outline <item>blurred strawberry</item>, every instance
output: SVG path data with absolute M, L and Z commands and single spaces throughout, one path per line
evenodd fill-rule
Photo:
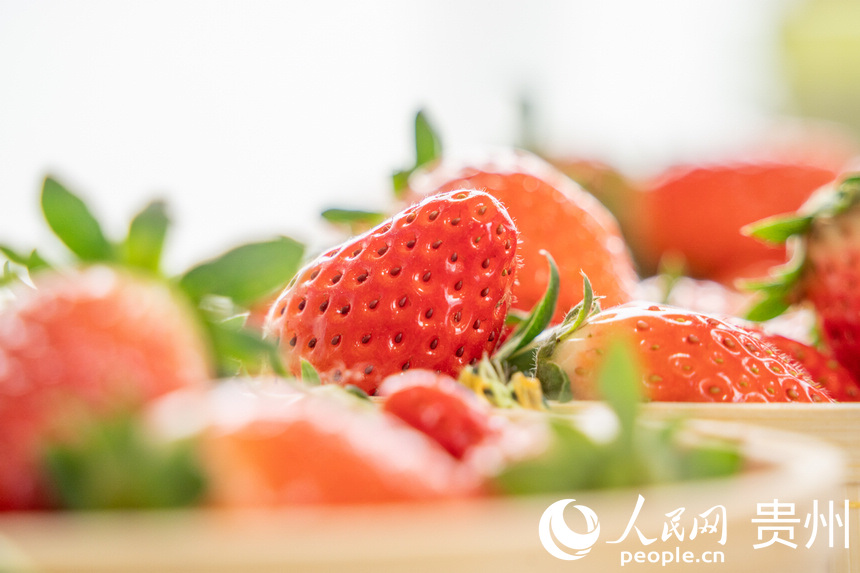
M 90 465 L 84 458 L 105 452 L 78 435 L 103 436 L 98 428 L 103 421 L 133 417 L 151 399 L 178 388 L 206 384 L 212 377 L 260 368 L 261 363 L 277 356 L 273 347 L 254 333 L 242 328 L 238 305 L 256 301 L 291 277 L 302 247 L 286 238 L 240 246 L 170 279 L 161 272 L 161 255 L 169 222 L 162 202 L 153 202 L 134 217 L 121 241 L 110 240 L 84 201 L 49 176 L 42 187 L 41 206 L 47 223 L 72 256 L 70 262 L 50 263 L 33 251 L 27 256 L 5 245 L 0 250 L 8 260 L 4 277 L 11 285 L 12 296 L 0 311 L 0 449 L 5 455 L 0 472 L 0 510 L 48 507 L 68 500 L 52 498 L 47 464 L 48 452 L 64 450 L 55 459 L 67 477 Z M 77 488 L 53 483 L 58 491 L 81 491 Z M 63 450 L 67 442 L 75 442 L 71 449 Z
M 637 192 L 636 183 L 615 167 L 601 160 L 573 157 L 550 157 L 546 158 L 553 166 L 599 200 L 613 215 L 619 223 L 622 233 L 626 235 L 629 220 L 635 217 L 633 198 Z
M 792 246 L 792 258 L 784 265 L 773 270 L 769 277 L 751 286 L 758 289 L 761 298 L 748 315 L 751 320 L 760 321 L 772 318 L 795 306 L 809 304 L 815 311 L 821 340 L 855 379 L 860 380 L 860 298 L 857 287 L 860 274 L 860 174 L 849 174 L 837 184 L 820 189 L 796 214 L 769 218 L 751 225 L 748 230 L 752 236 L 774 244 L 784 244 L 788 241 Z
M 485 493 L 484 478 L 449 454 L 434 440 L 369 402 L 355 397 L 335 385 L 307 390 L 296 389 L 282 382 L 275 391 L 251 392 L 240 385 L 226 384 L 216 389 L 207 397 L 209 418 L 202 435 L 201 449 L 210 487 L 210 503 L 224 507 L 268 507 L 289 504 L 341 504 L 428 500 L 477 496 Z M 218 408 L 225 403 L 233 405 L 232 409 Z
M 84 420 L 135 410 L 153 398 L 178 388 L 203 384 L 211 377 L 210 358 L 199 325 L 187 303 L 166 285 L 125 271 L 95 265 L 82 271 L 62 273 L 48 271 L 35 275 L 37 289 L 22 294 L 15 304 L 0 315 L 0 451 L 4 451 L 4 462 L 0 466 L 0 509 L 25 509 L 49 505 L 40 471 L 39 448 L 47 442 L 73 435 Z
M 670 255 L 683 258 L 687 274 L 695 278 L 708 279 L 731 285 L 735 279 L 761 275 L 767 268 L 784 260 L 785 251 L 782 247 L 762 244 L 741 233 L 741 227 L 765 217 L 796 210 L 816 189 L 834 180 L 836 172 L 829 168 L 809 164 L 771 161 L 755 161 L 708 165 L 675 166 L 644 185 L 637 199 L 637 217 L 631 226 L 629 239 L 643 274 L 655 273 L 662 257 Z
M 377 393 L 383 400 L 382 408 L 435 440 L 457 459 L 461 459 L 473 448 L 488 439 L 498 431 L 492 428 L 489 405 L 479 402 L 475 394 L 449 376 L 426 370 L 411 370 L 404 373 L 387 377 Z

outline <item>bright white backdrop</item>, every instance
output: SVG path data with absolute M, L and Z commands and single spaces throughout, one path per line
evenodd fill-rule
M 381 205 L 388 195 L 388 173 L 410 161 L 411 118 L 419 106 L 426 107 L 449 149 L 518 141 L 518 97 L 527 93 L 536 106 L 536 130 L 542 141 L 558 149 L 609 160 L 633 172 L 647 172 L 672 161 L 728 146 L 778 113 L 784 99 L 772 47 L 783 3 L 763 0 L 565 1 L 386 1 L 256 2 L 189 0 L 136 2 L 114 1 L 0 0 L 0 242 L 23 248 L 47 240 L 40 227 L 37 194 L 42 177 L 49 171 L 90 200 L 113 231 L 150 197 L 167 197 L 175 220 L 168 263 L 176 267 L 240 241 L 280 233 L 315 243 L 320 210 L 333 204 Z

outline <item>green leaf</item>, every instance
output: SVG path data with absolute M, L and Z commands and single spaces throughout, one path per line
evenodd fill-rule
M 429 122 L 424 111 L 421 110 L 417 112 L 415 119 L 415 138 L 416 168 L 423 166 L 435 160 L 441 155 L 442 149 L 442 145 L 435 131 Z
M 640 377 L 640 370 L 635 361 L 633 352 L 623 339 L 611 341 L 604 357 L 601 369 L 599 373 L 597 382 L 600 395 L 604 398 L 615 414 L 620 424 L 619 442 L 624 450 L 632 450 L 635 427 L 639 406 L 643 399 Z
M 153 201 L 135 216 L 130 223 L 128 233 L 122 246 L 124 261 L 128 265 L 157 273 L 159 269 L 166 235 L 169 224 L 166 205 L 163 201 Z
M 570 491 L 593 488 L 598 485 L 595 478 L 603 463 L 604 454 L 598 445 L 566 419 L 548 418 L 552 442 L 549 450 L 538 457 L 517 461 L 505 467 L 495 479 L 494 484 L 504 493 L 510 495 L 524 495 Z
M 282 363 L 277 345 L 272 341 L 262 338 L 259 333 L 246 329 L 238 329 L 229 323 L 211 322 L 206 321 L 206 325 L 209 331 L 210 339 L 216 359 L 219 376 L 224 377 L 234 376 L 241 373 L 256 374 L 270 367 L 278 376 L 287 376 L 286 370 Z
M 321 381 L 318 373 L 311 363 L 304 359 L 301 359 L 301 378 L 303 382 L 309 385 L 317 386 L 321 384 Z
M 44 182 L 41 197 L 42 211 L 49 226 L 57 237 L 83 262 L 99 262 L 114 261 L 116 257 L 114 248 L 103 233 L 101 226 L 82 199 L 72 193 L 51 177 L 47 177 Z
M 542 298 L 535 306 L 525 321 L 521 323 L 495 354 L 495 358 L 501 362 L 513 356 L 533 342 L 536 337 L 550 324 L 555 311 L 559 290 L 559 274 L 555 261 L 548 251 L 542 251 L 548 262 L 550 273 L 547 288 Z
M 335 225 L 346 227 L 350 233 L 354 235 L 376 226 L 386 219 L 386 214 L 380 212 L 352 209 L 330 208 L 325 210 L 321 213 L 321 217 L 328 222 Z
M 0 245 L 0 252 L 10 261 L 19 265 L 23 266 L 27 266 L 29 257 L 18 252 L 7 246 Z
M 567 402 L 573 399 L 569 377 L 565 371 L 555 362 L 540 360 L 537 365 L 535 374 L 541 383 L 541 388 L 544 395 L 547 399 L 556 400 L 559 402 Z
M 43 461 L 49 481 L 61 507 L 74 510 L 115 509 L 143 509 L 176 507 L 192 505 L 202 498 L 205 481 L 192 441 L 163 442 L 147 434 L 141 421 L 129 414 L 117 417 L 97 421 L 79 430 L 72 442 L 54 443 L 47 447 L 43 454 Z
M 304 245 L 286 237 L 280 237 L 272 240 L 248 244 L 234 248 L 218 257 L 193 267 L 180 278 L 179 285 L 193 300 L 199 301 L 206 295 L 211 294 L 229 297 L 236 303 L 242 305 L 249 305 L 260 301 L 282 287 L 296 274 L 304 253 Z
M 783 314 L 792 306 L 785 297 L 773 293 L 766 294 L 753 304 L 751 308 L 746 311 L 744 318 L 753 322 L 762 322 L 770 320 Z
M 442 153 L 442 145 L 438 136 L 428 120 L 424 111 L 420 109 L 416 114 L 414 122 L 415 152 L 415 163 L 413 167 L 397 171 L 392 176 L 393 189 L 396 197 L 401 199 L 408 185 L 409 176 L 419 168 L 439 158 Z
M 783 244 L 792 236 L 805 233 L 810 227 L 814 219 L 814 216 L 776 216 L 767 218 L 745 226 L 741 230 L 742 233 L 755 238 L 766 243 L 775 244 Z

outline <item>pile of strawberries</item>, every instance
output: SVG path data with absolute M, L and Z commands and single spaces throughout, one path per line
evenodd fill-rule
M 736 402 L 824 402 L 860 400 L 860 298 L 856 295 L 860 269 L 860 231 L 856 227 L 860 178 L 832 165 L 777 160 L 674 168 L 651 182 L 633 183 L 618 175 L 597 178 L 585 163 L 553 162 L 521 150 L 495 151 L 474 159 L 439 156 L 439 143 L 420 113 L 416 121 L 417 165 L 395 176 L 397 194 L 385 219 L 308 261 L 300 245 L 286 238 L 239 247 L 176 276 L 165 276 L 159 264 L 167 223 L 162 204 L 153 204 L 136 216 L 122 240 L 108 239 L 81 200 L 49 177 L 41 200 L 48 223 L 73 256 L 73 261 L 49 264 L 37 253 L 2 247 L 9 296 L 0 308 L 0 510 L 69 507 L 159 506 L 206 502 L 233 505 L 400 500 L 488 494 L 496 489 L 494 478 L 510 464 L 548 450 L 547 427 L 514 423 L 491 406 L 546 408 L 551 400 L 603 399 L 600 378 L 616 343 L 623 345 L 644 400 Z M 774 327 L 773 317 L 789 312 L 814 317 L 812 330 L 794 338 Z M 706 282 L 718 296 L 719 313 L 695 296 Z M 261 330 L 246 317 L 263 303 L 267 309 Z M 738 288 L 739 279 L 762 279 L 747 292 Z M 657 299 L 643 286 L 666 282 Z M 373 214 L 361 211 L 351 221 L 352 229 Z M 563 170 L 592 186 L 588 192 Z

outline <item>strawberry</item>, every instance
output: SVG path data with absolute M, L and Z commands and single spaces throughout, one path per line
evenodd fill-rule
M 586 300 L 577 315 L 555 332 L 538 352 L 538 376 L 544 381 L 552 381 L 548 373 L 562 373 L 562 385 L 568 380 L 573 398 L 596 399 L 596 374 L 603 366 L 602 358 L 610 344 L 619 339 L 629 345 L 641 372 L 641 382 L 645 397 L 653 401 L 740 402 L 830 402 L 829 396 L 812 382 L 807 373 L 790 359 L 743 328 L 709 315 L 669 306 L 646 303 L 630 303 L 589 315 L 592 303 Z
M 687 274 L 695 278 L 712 280 L 731 285 L 738 278 L 756 276 L 767 268 L 784 260 L 785 252 L 781 247 L 761 244 L 741 233 L 741 227 L 765 217 L 796 210 L 815 190 L 833 180 L 837 173 L 830 168 L 806 164 L 762 160 L 746 162 L 728 162 L 724 164 L 674 166 L 642 186 L 642 190 L 635 199 L 637 218 L 631 222 L 628 236 L 643 274 L 655 273 L 662 257 L 669 254 L 683 258 Z
M 153 202 L 133 217 L 126 234 L 119 242 L 109 238 L 84 201 L 49 176 L 44 182 L 40 200 L 46 222 L 71 255 L 72 261 L 49 262 L 33 251 L 28 256 L 1 244 L 0 252 L 7 259 L 1 282 L 10 282 L 12 295 L 0 310 L 0 451 L 5 452 L 0 474 L 0 509 L 26 509 L 59 505 L 66 506 L 159 503 L 180 498 L 154 486 L 147 494 L 148 501 L 125 494 L 138 485 L 112 484 L 101 498 L 90 488 L 75 486 L 75 476 L 86 474 L 117 453 L 110 443 L 125 443 L 136 435 L 134 420 L 138 411 L 152 399 L 177 388 L 206 384 L 212 377 L 259 369 L 260 358 L 277 355 L 275 349 L 256 334 L 242 328 L 239 306 L 256 302 L 286 281 L 298 265 L 302 246 L 286 238 L 244 245 L 197 265 L 175 278 L 166 278 L 161 271 L 161 254 L 169 222 L 164 203 Z M 126 464 L 109 464 L 138 468 L 142 457 L 130 452 Z
M 275 387 L 252 391 L 244 384 L 228 383 L 210 392 L 202 401 L 206 419 L 200 445 L 204 468 L 209 478 L 209 504 L 231 507 L 267 507 L 289 504 L 323 504 L 370 503 L 467 497 L 484 494 L 484 479 L 469 466 L 459 462 L 432 439 L 366 400 L 361 400 L 336 387 L 318 387 L 304 390 L 282 381 Z M 199 396 L 190 401 L 200 406 Z M 230 404 L 233 408 L 225 409 L 218 404 Z
M 860 401 L 860 385 L 851 375 L 848 370 L 839 363 L 828 349 L 814 346 L 774 332 L 769 332 L 759 328 L 747 327 L 752 330 L 758 337 L 798 363 L 807 371 L 816 384 L 827 392 L 830 397 L 839 402 L 851 402 Z
M 377 394 L 384 399 L 382 408 L 435 440 L 457 459 L 462 459 L 469 450 L 497 433 L 491 423 L 489 407 L 486 403 L 479 402 L 475 394 L 449 376 L 426 370 L 415 370 L 386 377 Z
M 211 376 L 210 359 L 198 325 L 187 304 L 165 284 L 134 274 L 105 266 L 93 266 L 80 271 L 46 271 L 33 275 L 37 289 L 25 292 L 0 315 L 0 450 L 5 453 L 0 469 L 0 509 L 27 509 L 50 504 L 39 465 L 41 444 L 74 434 L 82 421 L 137 409 L 143 404 L 174 389 L 204 384 Z
M 409 179 L 406 198 L 411 200 L 464 187 L 487 191 L 503 204 L 516 224 L 520 234 L 521 244 L 519 250 L 522 266 L 517 283 L 514 287 L 515 309 L 528 312 L 541 298 L 547 286 L 548 276 L 543 251 L 549 252 L 555 259 L 559 269 L 562 287 L 553 321 L 560 322 L 566 312 L 582 298 L 580 272 L 585 272 L 605 297 L 604 305 L 610 306 L 631 300 L 637 279 L 635 270 L 616 221 L 607 209 L 575 183 L 537 156 L 522 151 L 505 150 L 473 160 L 442 159 L 414 172 Z
M 814 308 L 822 341 L 832 351 L 834 356 L 850 373 L 855 380 L 860 380 L 860 299 L 857 286 L 860 275 L 860 174 L 851 174 L 837 184 L 823 188 L 817 193 L 794 215 L 766 219 L 749 227 L 748 232 L 753 236 L 767 242 L 779 244 L 791 241 L 792 257 L 783 267 L 774 269 L 770 278 L 749 285 L 760 292 L 761 300 L 749 313 L 748 317 L 756 321 L 765 320 L 779 315 L 792 306 L 808 304 Z
M 266 334 L 277 341 L 289 369 L 299 376 L 303 359 L 317 371 L 322 382 L 357 386 L 371 395 L 385 376 L 411 368 L 425 368 L 456 376 L 463 366 L 474 362 L 496 348 L 510 303 L 516 268 L 517 230 L 502 206 L 488 194 L 474 191 L 456 191 L 432 196 L 394 216 L 391 220 L 329 251 L 306 266 L 278 298 L 267 317 Z
M 635 217 L 633 199 L 638 192 L 637 183 L 613 166 L 601 160 L 580 157 L 562 156 L 545 156 L 547 161 L 566 176 L 573 180 L 607 207 L 619 223 L 623 235 L 627 233 L 628 220 Z

